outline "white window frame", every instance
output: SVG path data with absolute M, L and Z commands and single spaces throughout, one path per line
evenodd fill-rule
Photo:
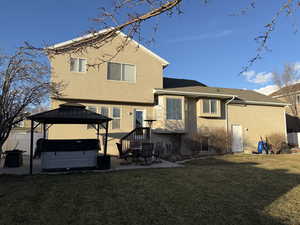
M 99 107 L 99 114 L 103 115 L 102 112 L 102 108 L 107 108 L 108 111 L 107 116 L 108 118 L 110 115 L 110 107 L 108 106 L 103 106 L 105 105 Z
M 119 82 L 135 83 L 136 83 L 136 65 L 127 63 L 110 62 L 107 63 L 107 79 L 108 81 Z M 109 65 L 110 63 L 119 64 L 121 65 L 121 79 L 119 80 L 117 80 L 109 79 Z M 123 71 L 123 65 L 127 65 L 135 67 L 134 68 L 134 77 L 133 81 L 128 81 L 123 79 L 124 78 Z
M 202 109 L 202 113 L 205 114 L 210 114 L 214 115 L 218 114 L 218 109 L 219 111 L 218 106 L 218 100 L 216 99 L 203 99 Z M 204 112 L 204 101 L 208 101 L 209 103 L 209 112 Z M 211 101 L 215 101 L 216 105 L 216 112 L 212 112 L 211 109 Z
M 119 126 L 118 128 L 114 128 L 113 125 L 113 121 L 112 121 L 111 125 L 111 129 L 114 130 L 121 129 L 121 123 L 122 111 L 121 107 L 112 107 L 111 110 L 111 117 L 113 120 L 117 119 L 119 119 L 120 123 L 119 121 Z M 120 116 L 118 117 L 114 117 L 113 113 L 115 108 L 118 109 L 119 109 L 120 113 Z
M 70 64 L 69 71 L 75 73 L 80 73 L 82 74 L 87 72 L 87 58 L 71 57 L 70 60 Z M 80 60 L 85 60 L 85 71 L 79 71 L 79 66 L 80 68 L 79 64 Z M 74 58 L 76 60 L 75 67 L 76 67 L 75 70 L 72 70 L 71 67 L 71 62 Z
M 181 121 L 183 120 L 183 116 L 184 112 L 183 113 L 184 102 L 182 98 L 166 97 L 165 103 L 166 105 L 165 109 L 166 107 L 166 120 L 173 121 L 171 120 L 176 121 Z M 167 103 L 168 99 L 180 100 L 181 104 L 181 108 L 180 111 L 181 115 L 181 119 L 169 119 L 168 116 L 168 105 Z

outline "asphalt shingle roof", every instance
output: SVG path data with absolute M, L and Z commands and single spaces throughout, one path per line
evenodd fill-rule
M 280 95 L 289 93 L 294 92 L 300 91 L 300 83 L 296 83 L 296 84 L 288 86 L 289 87 L 284 87 L 280 89 L 277 91 L 273 92 L 270 96 L 278 96 Z
M 227 88 L 212 87 L 196 86 L 191 86 L 187 87 L 169 88 L 159 89 L 156 90 L 175 91 L 186 92 L 201 93 L 227 95 L 233 95 L 237 96 L 238 100 L 245 101 L 267 102 L 270 103 L 283 103 L 282 101 L 272 98 L 272 97 L 261 94 L 252 90 L 235 89 Z
M 194 80 L 182 79 L 174 78 L 164 77 L 163 80 L 163 88 L 174 88 L 181 87 L 198 86 L 206 86 L 206 85 L 198 81 Z

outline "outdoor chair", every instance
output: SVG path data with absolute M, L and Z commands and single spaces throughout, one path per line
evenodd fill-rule
M 122 159 L 123 159 L 127 160 L 129 156 L 130 156 L 128 151 L 127 150 L 124 154 L 122 150 L 122 145 L 120 143 L 116 143 L 119 154 L 119 158 Z
M 138 162 L 139 160 L 139 158 L 141 154 L 141 143 L 137 141 L 130 141 L 130 151 L 132 154 L 132 158 L 133 162 Z
M 141 156 L 144 158 L 144 164 L 147 165 L 151 164 L 152 162 L 153 150 L 154 146 L 153 143 L 143 143 L 142 146 Z
M 160 158 L 161 154 L 161 149 L 158 147 L 157 146 L 154 150 L 153 154 L 155 162 L 161 162 Z

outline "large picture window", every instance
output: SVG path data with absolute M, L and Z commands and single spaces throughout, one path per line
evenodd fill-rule
M 87 59 L 86 61 L 86 59 L 76 58 L 71 58 L 70 61 L 70 71 L 73 72 L 82 72 L 82 73 L 86 72 Z
M 217 100 L 213 99 L 204 99 L 203 102 L 203 113 L 213 114 L 217 114 Z
M 167 97 L 166 102 L 167 120 L 182 120 L 182 99 L 174 98 L 168 98 Z
M 110 80 L 125 81 L 134 83 L 136 79 L 135 71 L 135 67 L 134 65 L 115 63 L 109 62 L 108 65 L 108 70 L 107 79 Z

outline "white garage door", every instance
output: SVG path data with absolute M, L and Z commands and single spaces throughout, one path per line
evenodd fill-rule
M 17 149 L 25 151 L 27 151 L 23 154 L 28 154 L 29 156 L 30 150 L 30 133 L 18 133 L 14 132 L 16 133 L 11 133 L 9 137 L 5 143 L 3 149 L 6 150 Z M 41 138 L 43 138 L 43 137 L 42 133 L 34 133 L 34 150 L 36 146 L 36 141 Z
M 235 152 L 243 152 L 243 136 L 242 129 L 241 125 L 232 125 L 232 151 Z

